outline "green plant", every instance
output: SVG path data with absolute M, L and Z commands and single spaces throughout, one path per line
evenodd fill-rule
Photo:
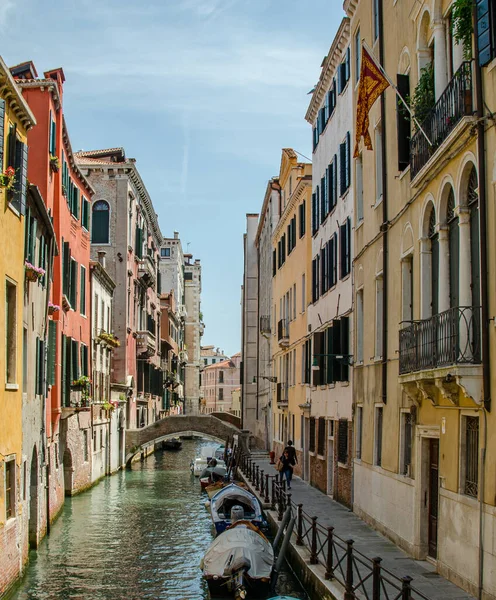
M 473 31 L 472 12 L 472 8 L 473 0 L 455 0 L 452 4 L 452 32 L 453 38 L 458 44 L 462 44 L 463 52 L 463 56 L 465 60 L 470 60 L 472 57 L 472 35 Z
M 407 99 L 407 103 L 411 105 L 412 110 L 417 121 L 421 123 L 425 118 L 435 104 L 434 75 L 433 63 L 429 63 L 424 67 L 422 68 L 418 83 L 411 98 Z
M 115 407 L 114 404 L 113 404 L 107 400 L 106 399 L 102 405 L 102 407 L 103 409 L 108 411 L 109 410 L 114 410 Z
M 90 399 L 91 381 L 89 377 L 85 375 L 81 375 L 78 379 L 72 381 L 71 387 L 80 389 L 82 394 L 82 401 L 86 401 Z

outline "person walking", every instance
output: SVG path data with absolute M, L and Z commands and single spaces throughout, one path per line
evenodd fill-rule
M 293 472 L 293 466 L 289 457 L 289 453 L 285 450 L 279 459 L 282 465 L 281 474 L 281 484 L 285 476 L 288 487 L 287 489 L 290 490 L 291 488 L 291 483 Z
M 288 440 L 287 446 L 284 448 L 284 452 L 288 451 L 289 458 L 293 467 L 297 464 L 297 457 L 295 448 L 294 448 L 292 440 Z

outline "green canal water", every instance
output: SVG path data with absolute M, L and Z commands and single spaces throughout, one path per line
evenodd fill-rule
M 184 440 L 181 452 L 157 452 L 142 462 L 134 463 L 132 468 L 107 478 L 89 491 L 67 501 L 62 512 L 38 550 L 30 554 L 30 563 L 25 576 L 12 599 L 17 600 L 204 600 L 210 597 L 199 568 L 200 560 L 213 539 L 213 531 L 209 512 L 205 507 L 206 495 L 201 493 L 198 479 L 191 476 L 189 466 L 191 458 L 197 455 L 201 446 L 208 443 L 198 440 Z M 306 599 L 305 595 L 290 573 L 286 570 L 279 576 L 278 593 Z

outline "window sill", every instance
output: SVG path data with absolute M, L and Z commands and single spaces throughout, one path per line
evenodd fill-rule
M 318 454 L 316 455 L 318 459 L 324 461 L 326 460 L 324 455 Z
M 19 389 L 19 384 L 13 383 L 6 383 L 5 386 L 5 390 L 8 391 L 18 391 Z
M 409 172 L 410 174 L 410 165 L 409 165 L 399 174 L 398 179 L 401 181 Z
M 375 202 L 372 206 L 372 207 L 374 210 L 380 206 L 382 204 L 383 200 L 383 194 L 380 194 L 382 195 L 378 198 L 376 198 Z
M 11 211 L 19 218 L 21 217 L 21 214 L 19 210 L 10 202 L 8 202 L 8 206 Z
M 347 469 L 351 468 L 350 467 L 348 463 L 343 463 L 339 461 L 338 462 L 338 468 Z
M 494 58 L 487 66 L 487 73 L 489 73 L 496 68 L 496 58 Z
M 364 218 L 362 217 L 358 222 L 355 227 L 355 232 L 363 226 L 364 222 Z
M 340 382 L 340 387 L 349 387 L 350 383 L 349 381 L 342 381 L 344 382 Z

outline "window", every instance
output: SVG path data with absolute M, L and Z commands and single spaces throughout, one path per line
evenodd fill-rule
M 362 155 L 360 154 L 355 162 L 355 171 L 356 175 L 355 179 L 357 220 L 358 222 L 362 221 L 364 217 L 363 206 L 363 168 Z
M 411 255 L 404 258 L 401 263 L 402 275 L 402 320 L 407 326 L 413 319 L 413 256 Z
M 5 100 L 0 97 L 0 140 L 2 140 L 2 143 L 0 143 L 0 171 L 3 172 L 4 170 L 4 162 L 3 158 L 4 154 L 4 146 L 3 139 L 4 141 L 5 119 Z
M 351 133 L 347 132 L 345 139 L 340 145 L 340 195 L 342 196 L 348 189 L 350 185 L 350 134 Z
M 311 452 L 315 452 L 315 441 L 316 443 L 315 436 L 315 419 L 314 417 L 310 417 L 309 422 L 309 451 Z
M 275 276 L 277 271 L 277 253 L 275 249 L 273 249 L 272 256 L 272 276 Z
M 357 459 L 361 459 L 362 455 L 362 442 L 363 420 L 363 406 L 357 406 L 356 413 L 356 450 L 355 454 Z
M 375 358 L 378 359 L 382 358 L 383 354 L 383 280 L 382 274 L 376 278 L 376 313 L 375 320 L 376 324 L 375 339 Z
M 337 282 L 337 270 L 338 248 L 338 241 L 337 234 L 334 234 L 331 238 L 327 243 L 329 256 L 328 259 L 328 267 L 329 271 L 328 275 L 329 285 L 329 289 L 335 286 Z
M 14 458 L 5 462 L 5 498 L 6 520 L 16 517 L 16 493 L 15 468 L 16 466 Z
M 93 204 L 92 213 L 92 235 L 91 242 L 97 244 L 108 244 L 110 240 L 109 231 L 110 219 L 109 221 L 110 211 L 109 204 L 103 200 L 99 200 Z M 141 231 L 138 227 L 137 231 Z M 138 240 L 142 240 L 141 236 Z
M 301 295 L 301 299 L 302 311 L 300 312 L 304 313 L 306 309 L 306 291 L 305 274 L 302 274 Z
M 21 142 L 17 135 L 17 128 L 15 124 L 10 124 L 7 140 L 7 166 L 11 166 L 15 169 L 16 175 L 14 185 L 7 195 L 11 206 L 21 214 L 25 214 L 26 206 L 27 178 L 27 162 L 28 150 L 27 145 Z
M 382 198 L 383 192 L 383 168 L 382 145 L 382 136 L 381 127 L 379 124 L 375 129 L 375 148 L 374 152 L 375 158 L 375 166 L 376 188 L 376 202 L 380 202 Z
M 311 339 L 306 340 L 304 345 L 303 368 L 303 384 L 311 384 L 311 376 L 312 370 L 311 372 L 312 360 L 312 350 Z
M 69 278 L 70 276 L 69 287 L 69 298 L 68 298 L 72 308 L 76 311 L 77 301 L 77 294 L 78 264 L 71 256 L 70 261 L 70 273 Z
M 462 493 L 477 498 L 478 494 L 479 472 L 479 418 L 476 416 L 462 416 L 462 441 L 461 445 L 462 455 L 461 459 L 462 481 Z
M 44 370 L 45 366 L 45 344 L 43 340 L 36 338 L 36 360 L 35 369 L 36 369 L 35 376 L 35 395 L 44 395 L 45 383 L 45 374 Z
M 299 206 L 299 237 L 301 238 L 305 235 L 306 229 L 306 201 L 303 201 Z
M 410 477 L 412 476 L 411 469 L 412 458 L 413 424 L 412 416 L 410 412 L 402 412 L 400 416 L 401 420 L 400 428 L 401 434 L 401 454 L 400 467 L 402 475 Z
M 398 170 L 403 171 L 408 167 L 410 160 L 411 119 L 410 114 L 404 104 L 398 99 L 396 108 L 397 114 L 397 137 L 398 159 Z M 410 97 L 409 75 L 397 74 L 397 84 L 398 92 L 405 101 Z
M 328 183 L 328 169 L 326 169 L 326 173 L 321 179 L 321 185 L 320 189 L 321 191 L 320 222 L 323 223 L 329 212 L 329 206 Z
M 185 272 L 184 276 L 184 280 L 187 281 L 192 281 L 193 279 L 193 273 L 191 272 Z
M 361 364 L 363 363 L 364 349 L 363 350 L 364 330 L 363 291 L 363 288 L 357 292 L 356 300 L 357 298 L 356 324 L 357 330 L 356 345 L 356 361 Z
M 378 38 L 379 34 L 379 0 L 373 0 L 373 39 L 375 40 Z
M 52 118 L 52 113 L 50 110 L 49 127 L 49 152 L 51 156 L 56 156 L 56 124 L 54 120 Z
M 345 419 L 339 419 L 338 436 L 338 462 L 342 464 L 348 464 L 348 421 Z
M 17 384 L 17 376 L 16 372 L 17 366 L 16 360 L 17 356 L 17 286 L 8 280 L 6 280 L 6 364 L 6 384 Z
M 358 82 L 360 77 L 361 57 L 361 45 L 360 32 L 360 28 L 358 28 L 355 35 L 355 81 Z
M 79 219 L 80 213 L 80 191 L 78 187 L 69 179 L 69 187 L 68 200 L 72 216 L 73 215 L 76 219 Z
M 315 303 L 319 298 L 319 284 L 320 262 L 320 258 L 318 254 L 312 261 L 312 302 Z
M 222 401 L 224 400 L 224 388 L 221 388 L 218 390 L 219 394 L 219 400 Z
M 49 321 L 48 342 L 47 371 L 47 385 L 55 385 L 56 350 L 57 322 L 52 320 Z
M 346 51 L 344 60 L 338 67 L 338 94 L 341 94 L 344 90 L 349 79 L 350 73 L 350 51 L 349 46 Z
M 477 21 L 476 34 L 478 38 L 479 62 L 481 66 L 486 66 L 496 55 L 496 9 L 492 0 L 478 0 L 477 5 Z
M 86 269 L 82 264 L 80 267 L 80 311 L 81 315 L 86 315 Z
M 322 249 L 320 253 L 320 287 L 322 295 L 326 293 L 329 287 L 328 284 L 328 251 L 327 243 Z
M 312 195 L 312 235 L 316 233 L 318 230 L 320 222 L 319 218 L 320 200 L 319 186 L 317 186 L 314 193 Z
M 296 306 L 296 284 L 297 283 L 293 284 L 293 319 L 296 319 L 296 311 L 297 313 Z
M 326 422 L 325 418 L 320 417 L 318 420 L 318 445 L 317 454 L 321 456 L 325 456 L 325 449 L 326 427 Z
M 348 217 L 345 223 L 340 226 L 340 278 L 342 279 L 348 275 L 349 275 L 351 268 L 351 219 Z
M 83 433 L 83 458 L 84 462 L 88 462 L 89 457 L 88 446 L 88 430 L 84 428 Z
M 170 252 L 170 248 L 161 248 L 161 257 L 169 257 L 171 256 Z
M 218 377 L 219 376 L 218 380 L 220 384 L 224 383 L 224 373 L 223 371 L 219 371 Z
M 375 407 L 375 434 L 374 439 L 375 443 L 374 452 L 374 464 L 381 467 L 382 461 L 382 441 L 383 419 L 383 407 Z
M 81 216 L 82 227 L 87 231 L 89 231 L 90 227 L 89 222 L 90 204 L 88 200 L 87 200 L 83 196 L 82 201 L 82 218 Z

